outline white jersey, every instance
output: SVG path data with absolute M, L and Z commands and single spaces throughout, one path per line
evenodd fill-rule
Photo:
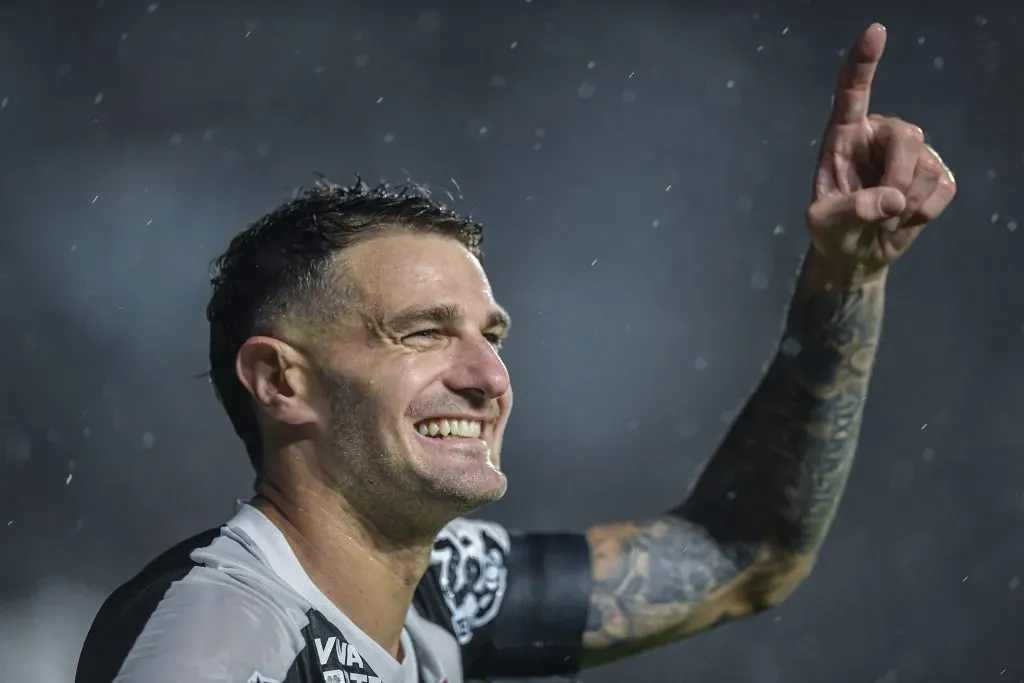
M 512 534 L 495 523 L 460 519 L 447 526 L 437 538 L 429 570 L 419 587 L 401 635 L 402 661 L 396 660 L 350 620 L 309 579 L 280 530 L 253 506 L 243 504 L 224 527 L 196 537 L 165 553 L 110 597 L 94 622 L 81 657 L 75 683 L 462 683 L 468 678 L 566 675 L 577 669 L 589 587 L 589 554 L 585 538 L 577 534 Z

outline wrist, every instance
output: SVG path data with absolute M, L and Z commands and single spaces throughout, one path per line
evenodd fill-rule
M 812 246 L 805 257 L 800 275 L 800 288 L 811 292 L 844 291 L 870 285 L 884 286 L 888 273 L 888 267 L 868 269 L 861 265 L 848 259 L 831 259 Z

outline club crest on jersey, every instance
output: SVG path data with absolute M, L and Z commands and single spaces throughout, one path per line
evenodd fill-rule
M 453 629 L 460 645 L 465 645 L 472 639 L 474 631 L 494 619 L 500 608 L 507 586 L 506 557 L 510 551 L 510 541 L 507 531 L 497 524 L 472 520 L 458 519 L 446 526 L 436 538 L 430 561 L 437 570 L 443 597 L 451 614 Z

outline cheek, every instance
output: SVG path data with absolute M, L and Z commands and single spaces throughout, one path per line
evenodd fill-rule
M 437 363 L 423 357 L 412 356 L 382 367 L 380 373 L 376 375 L 376 389 L 391 407 L 403 413 L 407 412 L 415 406 L 417 399 L 434 381 L 437 375 Z

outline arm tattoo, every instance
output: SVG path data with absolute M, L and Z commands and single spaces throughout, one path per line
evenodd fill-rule
M 884 309 L 884 282 L 880 280 L 852 287 L 831 287 L 819 283 L 813 256 L 807 261 L 789 312 L 785 340 L 761 382 L 683 504 L 661 517 L 644 523 L 612 525 L 590 529 L 594 580 L 584 640 L 590 664 L 602 663 L 687 636 L 734 618 L 757 612 L 782 601 L 808 573 L 835 514 L 853 461 Z

